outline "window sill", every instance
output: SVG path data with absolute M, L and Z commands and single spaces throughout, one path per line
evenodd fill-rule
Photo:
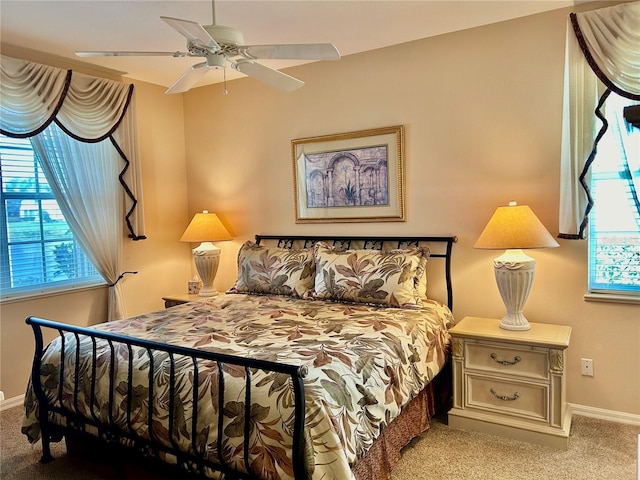
M 71 287 L 56 289 L 51 289 L 47 291 L 25 292 L 4 297 L 0 297 L 0 303 L 5 304 L 35 300 L 43 298 L 77 293 L 78 292 L 106 287 L 108 285 L 104 282 L 96 283 L 92 282 L 82 285 L 82 284 Z
M 640 304 L 640 296 L 632 295 L 611 294 L 595 293 L 588 293 L 584 295 L 584 300 L 588 302 L 618 303 L 619 304 Z

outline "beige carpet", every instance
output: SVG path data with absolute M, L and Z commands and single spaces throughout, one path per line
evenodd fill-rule
M 636 480 L 639 427 L 574 416 L 569 449 L 564 451 L 472 432 L 450 430 L 441 420 L 435 419 L 430 430 L 414 441 L 404 450 L 402 459 L 393 472 L 393 480 L 523 480 Z M 29 445 L 25 437 L 20 434 L 21 408 L 16 407 L 0 412 L 0 478 L 10 480 L 117 480 L 156 480 L 170 478 L 160 473 L 151 474 L 139 467 L 131 465 L 118 468 L 110 464 L 100 465 L 66 454 L 64 443 L 52 445 L 52 452 L 56 460 L 44 466 L 38 462 L 41 452 L 39 443 L 34 446 Z
M 402 459 L 393 472 L 392 480 L 437 480 L 444 479 L 467 480 L 493 479 L 506 480 L 637 480 L 637 460 L 639 427 L 609 422 L 574 415 L 568 451 L 562 451 L 551 448 L 468 431 L 451 430 L 441 422 L 432 422 L 432 428 L 404 449 Z

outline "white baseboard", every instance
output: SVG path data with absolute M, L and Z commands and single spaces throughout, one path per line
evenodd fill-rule
M 23 405 L 25 394 L 21 395 L 4 400 L 0 401 L 0 411 L 1 411 L 21 405 Z
M 569 403 L 573 414 L 587 417 L 600 419 L 618 423 L 628 424 L 636 426 L 640 426 L 640 415 L 623 412 L 614 411 L 605 409 L 577 404 Z

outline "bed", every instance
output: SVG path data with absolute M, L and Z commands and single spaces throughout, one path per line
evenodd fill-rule
M 428 428 L 430 419 L 440 404 L 450 399 L 450 341 L 448 330 L 454 323 L 452 312 L 451 253 L 456 237 L 349 237 L 257 235 L 255 242 L 247 242 L 239 249 L 237 282 L 227 293 L 86 329 L 35 317 L 26 318 L 34 332 L 36 345 L 32 373 L 25 399 L 25 414 L 22 430 L 32 443 L 42 439 L 42 462 L 52 461 L 49 443 L 63 439 L 97 439 L 117 457 L 134 452 L 138 456 L 155 459 L 200 478 L 311 479 L 387 479 L 405 444 Z M 44 335 L 51 337 L 52 330 L 56 338 L 44 349 Z M 444 300 L 435 300 L 432 290 Z

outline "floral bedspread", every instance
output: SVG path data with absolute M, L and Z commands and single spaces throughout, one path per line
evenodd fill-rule
M 298 365 L 306 365 L 310 371 L 304 380 L 306 405 L 306 463 L 311 479 L 353 479 L 350 468 L 367 450 L 383 429 L 401 410 L 438 372 L 444 364 L 450 339 L 448 331 L 454 320 L 447 307 L 430 300 L 419 310 L 379 307 L 272 296 L 226 294 L 127 319 L 100 325 L 98 329 L 170 344 Z M 88 405 L 90 381 L 81 382 L 78 410 L 89 418 L 96 413 L 106 421 L 110 404 L 114 422 L 126 430 L 129 420 L 141 436 L 150 435 L 170 445 L 167 417 L 170 369 L 158 358 L 156 363 L 165 367 L 154 370 L 154 432 L 147 432 L 148 400 L 148 356 L 133 349 L 133 399 L 128 399 L 127 372 L 130 357 L 128 349 L 115 347 L 116 385 L 111 405 L 107 387 L 97 383 L 94 405 Z M 255 475 L 266 479 L 293 478 L 290 455 L 293 399 L 290 383 L 279 374 L 259 371 L 252 375 L 251 438 L 250 463 Z M 229 463 L 243 470 L 244 369 L 225 369 L 225 392 L 223 453 Z M 217 368 L 200 365 L 198 386 L 199 406 L 197 417 L 199 444 L 205 454 L 217 455 L 217 428 L 210 423 L 218 417 Z M 172 439 L 185 450 L 192 451 L 192 421 L 193 375 L 175 370 L 177 420 L 172 427 Z M 42 382 L 49 398 L 58 396 L 60 345 L 59 337 L 46 350 L 42 370 Z M 38 440 L 40 431 L 36 415 L 36 398 L 30 387 L 26 394 L 23 431 L 33 443 Z M 87 378 L 92 374 L 91 341 L 81 337 L 80 375 Z M 111 354 L 108 346 L 99 342 L 97 350 L 96 377 L 107 377 Z M 74 372 L 76 341 L 65 341 L 65 372 Z M 73 408 L 73 387 L 71 381 L 63 386 L 63 403 Z M 125 413 L 128 400 L 132 406 L 131 420 Z

